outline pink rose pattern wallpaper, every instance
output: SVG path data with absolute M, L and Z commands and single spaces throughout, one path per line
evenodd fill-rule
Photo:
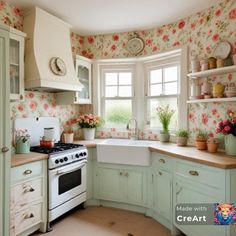
M 1 22 L 10 26 L 17 29 L 22 30 L 23 28 L 23 20 L 22 13 L 19 8 L 15 7 L 10 5 L 4 1 L 0 1 L 0 20 Z
M 233 53 L 236 53 L 236 2 L 233 0 L 224 0 L 219 4 L 201 12 L 199 12 L 172 24 L 164 25 L 153 29 L 135 32 L 145 41 L 145 48 L 140 55 L 151 55 L 169 49 L 184 45 L 188 45 L 190 55 L 197 55 L 200 59 L 210 57 L 217 43 L 221 40 L 225 39 L 231 43 Z M 79 106 L 59 106 L 56 104 L 55 95 L 50 93 L 26 92 L 26 97 L 25 102 L 15 103 L 12 104 L 12 117 L 32 116 L 41 115 L 59 116 L 62 123 L 62 128 L 66 128 L 69 124 L 70 120 L 82 113 L 88 113 L 92 112 L 92 106 L 83 105 Z M 130 37 L 134 36 L 134 32 L 128 32 L 115 34 L 82 37 L 72 31 L 71 36 L 71 40 L 73 56 L 79 54 L 94 59 L 131 57 L 125 46 Z M 236 104 L 235 103 L 220 103 L 194 104 L 189 106 L 189 127 L 192 133 L 192 138 L 199 127 L 207 130 L 213 137 L 216 123 L 221 119 L 225 118 L 227 110 L 236 110 Z M 16 28 L 22 30 L 23 20 L 21 11 L 17 8 L 8 4 L 4 1 L 0 1 L 0 16 L 1 22 Z M 114 128 L 106 132 L 101 130 L 97 132 L 98 137 L 128 137 L 129 133 L 125 132 L 119 132 Z M 221 81 L 225 84 L 229 82 L 236 82 L 236 73 L 212 78 L 211 82 Z M 151 131 L 140 131 L 140 138 L 157 140 L 159 135 Z

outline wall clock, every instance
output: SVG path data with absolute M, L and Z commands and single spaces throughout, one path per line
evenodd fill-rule
M 66 73 L 66 65 L 62 59 L 58 57 L 53 57 L 52 59 L 51 57 L 50 64 L 50 68 L 53 73 L 60 76 L 64 76 Z
M 136 36 L 132 38 L 127 42 L 126 47 L 126 49 L 133 55 L 137 55 L 143 51 L 144 47 L 144 42 L 140 37 Z

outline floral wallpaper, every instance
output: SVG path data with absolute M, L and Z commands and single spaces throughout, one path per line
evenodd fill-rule
M 118 33 L 104 35 L 88 36 L 83 38 L 83 46 L 82 55 L 87 57 L 96 59 L 107 58 L 116 58 L 133 57 L 126 49 L 126 44 L 131 37 L 136 33 L 145 41 L 145 47 L 139 56 L 150 55 L 185 45 L 188 45 L 189 51 L 189 58 L 196 55 L 200 59 L 211 57 L 215 47 L 219 41 L 226 40 L 230 42 L 232 46 L 232 53 L 236 53 L 236 1 L 232 0 L 225 0 L 218 4 L 213 6 L 203 11 L 197 13 L 173 23 L 142 31 Z M 189 128 L 191 132 L 192 141 L 198 128 L 204 129 L 212 136 L 216 134 L 214 132 L 216 123 L 221 119 L 225 119 L 226 111 L 231 109 L 236 110 L 236 102 L 229 103 L 210 103 L 202 105 L 200 104 L 193 104 L 189 105 Z M 225 85 L 230 82 L 236 82 L 236 73 L 226 75 L 212 78 L 211 79 L 212 84 L 220 82 Z M 103 131 L 98 132 L 99 137 L 115 137 L 128 135 L 120 133 L 115 129 L 111 129 L 108 133 Z M 143 131 L 144 137 L 154 139 L 158 138 L 155 133 Z
M 0 1 L 0 22 L 8 25 L 14 28 L 21 30 L 23 29 L 23 20 L 22 13 L 20 9 L 7 3 L 4 1 Z
M 73 56 L 79 54 L 92 59 L 133 57 L 126 49 L 126 43 L 134 34 L 138 34 L 145 42 L 145 48 L 139 56 L 156 54 L 165 50 L 188 45 L 189 49 L 189 57 L 196 54 L 200 59 L 210 57 L 217 43 L 222 40 L 226 40 L 230 42 L 232 46 L 232 53 L 236 53 L 236 0 L 225 0 L 220 3 L 209 8 L 173 23 L 142 31 L 118 33 L 104 35 L 88 36 L 84 37 L 72 32 L 71 35 L 71 40 Z M 55 94 L 50 93 L 30 92 L 26 92 L 26 97 L 24 102 L 12 103 L 12 118 L 17 117 L 37 115 L 46 115 L 59 116 L 62 124 L 62 129 L 68 127 L 70 120 L 82 113 L 92 113 L 92 105 L 86 105 L 76 106 L 72 105 L 68 106 L 60 106 L 56 104 Z M 189 128 L 193 137 L 198 127 L 206 129 L 211 136 L 215 135 L 214 131 L 216 123 L 221 119 L 224 119 L 228 110 L 236 110 L 236 102 L 229 103 L 219 103 L 193 104 L 189 105 Z M 18 8 L 0 0 L 0 16 L 1 22 L 21 30 L 23 26 L 23 20 L 22 13 Z M 97 132 L 98 137 L 128 137 L 131 132 L 119 132 L 114 128 L 107 131 L 101 130 Z M 225 85 L 229 82 L 236 82 L 236 73 L 222 76 L 211 78 L 211 83 L 221 82 Z M 140 138 L 157 140 L 158 136 L 155 132 L 149 131 L 140 131 Z

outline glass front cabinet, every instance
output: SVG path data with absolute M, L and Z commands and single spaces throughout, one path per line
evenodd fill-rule
M 91 76 L 92 70 L 92 60 L 89 59 L 85 57 L 77 55 L 76 57 L 75 64 L 75 69 L 76 75 L 79 81 L 83 86 L 82 90 L 81 91 L 73 92 L 62 92 L 56 93 L 56 96 L 57 104 L 61 105 L 78 104 L 92 104 L 92 87 L 91 89 L 92 83 L 91 81 L 92 75 Z
M 84 104 L 91 104 L 92 102 L 92 100 L 91 95 L 92 97 L 91 90 L 91 70 L 92 62 L 90 59 L 77 55 L 76 58 L 75 66 L 76 72 L 77 77 L 81 84 L 84 86 L 81 91 L 76 92 L 76 94 L 75 103 Z
M 10 71 L 10 100 L 13 101 L 18 100 L 22 100 L 24 97 L 24 44 L 25 36 L 27 35 L 22 32 L 12 28 L 10 30 L 10 47 L 9 51 Z

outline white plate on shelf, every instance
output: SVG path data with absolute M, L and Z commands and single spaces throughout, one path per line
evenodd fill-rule
M 213 52 L 213 57 L 222 59 L 226 59 L 229 55 L 231 51 L 231 46 L 229 42 L 225 41 L 222 41 L 218 43 Z

